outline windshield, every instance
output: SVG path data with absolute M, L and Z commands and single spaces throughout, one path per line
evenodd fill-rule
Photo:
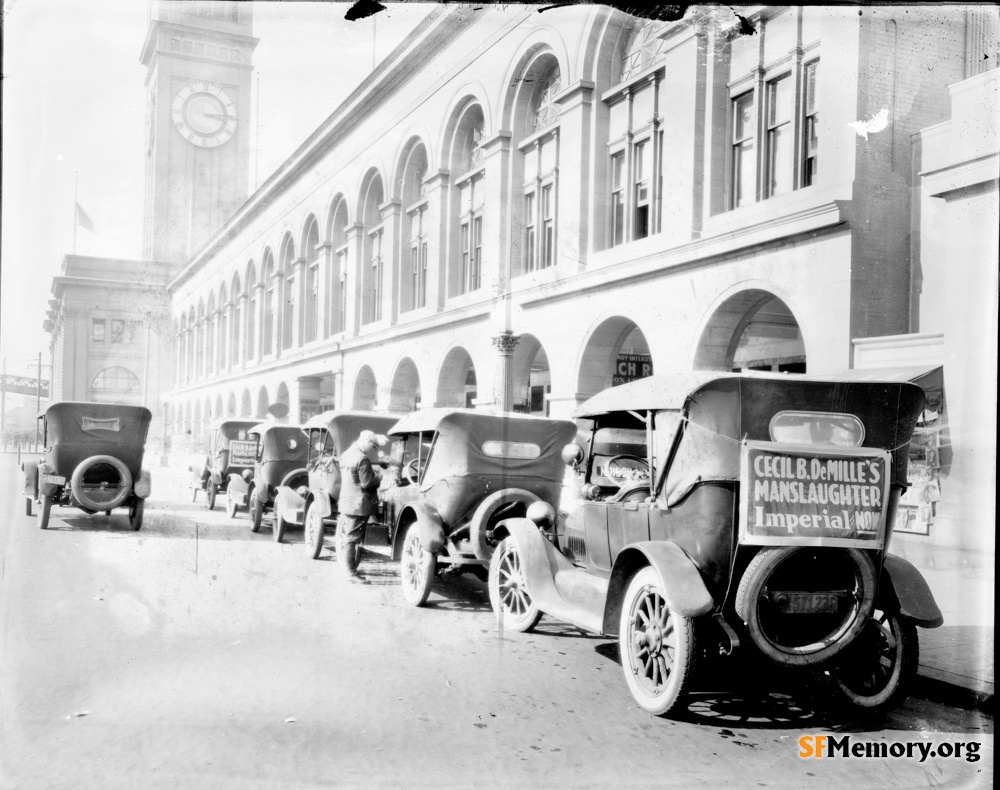
M 601 486 L 618 487 L 627 483 L 640 481 L 648 478 L 646 436 L 646 429 L 636 428 L 606 427 L 599 429 L 594 433 L 591 444 L 591 482 Z

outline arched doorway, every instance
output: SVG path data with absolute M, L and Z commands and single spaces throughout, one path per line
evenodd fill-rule
M 395 412 L 403 412 L 412 411 L 418 408 L 421 399 L 419 374 L 415 364 L 408 356 L 399 362 L 393 377 L 389 395 L 389 410 Z
M 243 393 L 241 400 L 240 415 L 242 417 L 248 417 L 252 416 L 252 400 L 250 391 L 247 388 Z
M 265 386 L 261 386 L 258 393 L 257 402 L 257 407 L 254 416 L 261 419 L 267 418 L 268 408 L 270 404 L 269 396 Z
M 695 356 L 694 367 L 698 369 L 733 371 L 746 370 L 757 370 L 806 373 L 806 356 L 804 343 L 798 323 L 788 306 L 777 296 L 761 289 L 751 289 L 737 294 L 727 299 L 716 309 L 703 330 Z
M 355 381 L 351 409 L 369 411 L 375 409 L 377 400 L 377 385 L 373 370 L 365 364 L 358 373 Z
M 463 407 L 472 408 L 477 397 L 477 380 L 475 368 L 471 357 L 465 349 L 460 347 L 455 347 L 448 352 L 441 367 L 438 380 L 435 405 L 447 407 Z
M 235 394 L 231 392 L 228 397 L 227 405 L 226 416 L 230 418 L 237 416 L 236 405 L 236 399 Z
M 643 332 L 633 321 L 619 315 L 602 321 L 588 339 L 582 357 L 578 376 L 577 391 L 582 396 L 588 397 L 610 387 L 653 375 L 653 365 L 648 343 Z
M 514 350 L 513 359 L 513 401 L 512 410 L 516 412 L 547 416 L 549 411 L 547 395 L 551 390 L 551 377 L 546 353 L 539 340 L 531 334 L 523 334 Z
M 119 366 L 111 366 L 103 369 L 97 373 L 91 383 L 91 400 L 95 402 L 140 405 L 142 401 L 142 387 L 139 378 L 129 369 Z

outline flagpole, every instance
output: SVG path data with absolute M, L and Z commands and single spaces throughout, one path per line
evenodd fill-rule
M 73 255 L 75 256 L 77 252 L 77 237 L 78 215 L 78 171 L 75 174 L 74 210 L 73 231 Z

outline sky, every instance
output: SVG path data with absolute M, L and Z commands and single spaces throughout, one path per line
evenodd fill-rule
M 145 69 L 138 61 L 147 26 L 147 2 L 136 0 L 3 0 L 3 93 L 2 256 L 0 260 L 0 354 L 10 375 L 35 375 L 39 350 L 48 362 L 48 336 L 42 328 L 54 278 L 59 272 L 63 256 L 76 250 L 79 254 L 140 259 L 142 251 L 144 177 Z M 377 16 L 348 23 L 343 17 L 352 4 L 336 2 L 254 2 L 254 34 L 260 41 L 253 55 L 252 106 L 255 110 L 256 150 L 251 142 L 250 191 L 260 184 L 280 165 L 359 83 L 431 9 L 431 3 L 389 3 Z M 94 227 L 94 233 L 75 227 L 74 194 Z

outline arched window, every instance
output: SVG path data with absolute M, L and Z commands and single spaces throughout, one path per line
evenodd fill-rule
M 217 330 L 217 319 L 215 297 L 214 293 L 209 296 L 206 319 L 205 346 L 205 374 L 210 375 L 215 371 L 214 364 L 215 334 Z
M 118 366 L 102 369 L 94 378 L 91 384 L 91 401 L 105 403 L 138 404 L 142 401 L 141 382 L 135 374 L 126 368 Z
M 481 144 L 484 133 L 484 118 L 481 107 L 477 104 L 472 104 L 465 109 L 456 128 L 452 153 L 453 171 L 459 174 L 454 183 L 453 196 L 453 215 L 457 220 L 458 237 L 457 252 L 458 259 L 453 262 L 453 273 L 450 279 L 450 293 L 466 293 L 478 290 L 482 286 L 483 218 L 485 203 L 485 186 Z
M 376 173 L 372 173 L 369 178 L 362 205 L 362 220 L 364 224 L 365 265 L 363 286 L 364 300 L 362 307 L 362 323 L 376 322 L 382 320 L 385 285 L 385 254 L 388 250 L 383 247 L 384 228 L 380 208 L 384 200 L 382 178 Z
M 349 245 L 347 235 L 348 214 L 346 201 L 341 198 L 336 203 L 331 213 L 330 236 L 332 246 L 331 273 L 330 303 L 325 308 L 331 315 L 331 334 L 337 334 L 346 331 L 347 311 Z
M 317 339 L 318 335 L 319 270 L 319 252 L 317 248 L 319 239 L 318 223 L 312 218 L 308 228 L 303 254 L 305 261 L 305 295 L 303 321 L 303 343 L 309 343 Z
M 625 81 L 635 74 L 648 68 L 655 63 L 665 51 L 664 40 L 658 36 L 665 27 L 665 23 L 652 20 L 647 20 L 633 30 L 626 44 L 622 60 L 620 82 Z
M 554 266 L 557 259 L 557 223 L 559 155 L 559 106 L 554 99 L 562 89 L 561 73 L 555 57 L 550 53 L 542 53 L 526 66 L 523 78 L 516 89 L 513 133 L 516 144 L 514 183 L 521 193 L 513 199 L 512 214 L 516 232 L 520 239 L 520 260 L 516 255 L 512 263 L 515 274 L 529 273 Z
M 404 245 L 402 258 L 407 267 L 405 275 L 401 279 L 400 312 L 417 309 L 426 306 L 427 292 L 428 239 L 429 228 L 427 218 L 428 203 L 423 182 L 427 169 L 426 148 L 421 144 L 416 144 L 406 159 L 403 174 L 402 192 L 404 211 Z
M 281 340 L 280 348 L 284 350 L 292 348 L 296 333 L 296 322 L 299 310 L 295 267 L 294 243 L 290 235 L 285 238 L 281 253 L 280 274 L 280 307 L 281 323 L 280 336 Z
M 242 314 L 242 295 L 240 278 L 238 272 L 233 278 L 231 289 L 232 297 L 232 303 L 230 319 L 230 359 L 232 365 L 238 365 L 242 360 L 240 353 L 240 341 L 242 326 L 241 322 Z
M 258 295 L 259 288 L 257 280 L 256 267 L 251 263 L 247 277 L 246 294 L 247 298 L 246 319 L 246 331 L 244 344 L 245 348 L 245 361 L 249 362 L 256 359 L 257 347 L 256 341 L 257 329 Z

